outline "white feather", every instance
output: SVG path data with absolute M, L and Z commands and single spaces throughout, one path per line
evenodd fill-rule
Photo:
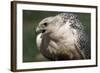
M 42 42 L 42 38 L 41 37 L 42 33 L 40 33 L 39 35 L 38 33 L 36 40 L 37 48 L 40 49 L 40 46 Z

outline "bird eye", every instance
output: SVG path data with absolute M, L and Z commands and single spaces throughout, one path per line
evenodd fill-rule
M 47 23 L 44 23 L 44 26 L 47 26 Z

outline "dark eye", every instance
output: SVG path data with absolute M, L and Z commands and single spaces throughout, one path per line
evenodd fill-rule
M 44 26 L 47 26 L 47 23 L 44 23 Z

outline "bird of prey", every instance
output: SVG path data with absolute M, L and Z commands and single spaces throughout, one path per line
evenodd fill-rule
M 88 49 L 87 46 L 87 42 L 88 40 L 84 30 L 84 25 L 83 27 L 82 23 L 79 18 L 78 15 L 71 13 L 61 13 L 59 14 L 58 14 L 54 16 L 52 16 L 45 18 L 42 20 L 40 22 L 36 29 L 36 32 L 40 32 L 37 36 L 36 40 L 37 46 L 39 50 L 46 59 L 47 57 L 47 59 L 55 61 L 56 60 L 73 60 L 88 59 L 89 57 Z

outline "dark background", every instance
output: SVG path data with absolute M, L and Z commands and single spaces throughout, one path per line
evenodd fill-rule
M 36 43 L 36 37 L 37 33 L 35 31 L 38 24 L 41 20 L 45 18 L 50 16 L 54 16 L 60 13 L 64 13 L 62 12 L 58 12 L 44 11 L 35 11 L 27 10 L 23 10 L 23 62 L 30 62 L 45 61 L 49 61 L 47 59 L 42 56 L 37 48 Z M 73 13 L 78 15 L 80 18 L 80 20 L 83 24 L 85 28 L 85 31 L 89 39 L 88 46 L 90 50 L 90 29 L 91 25 L 90 27 L 91 22 L 90 24 L 91 20 L 91 14 L 89 13 L 74 13 L 73 11 Z

